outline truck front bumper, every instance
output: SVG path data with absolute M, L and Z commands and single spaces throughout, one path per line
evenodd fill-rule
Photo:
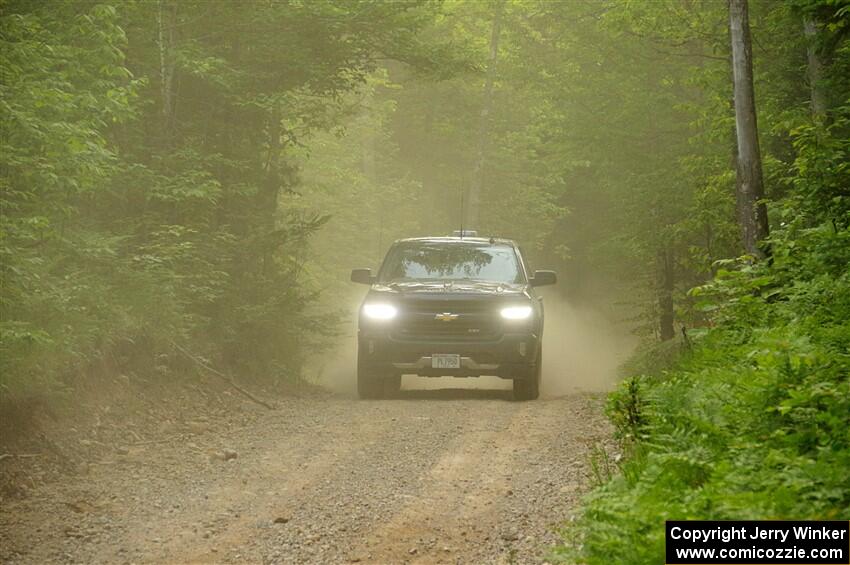
M 540 340 L 537 334 L 528 332 L 503 334 L 498 339 L 482 341 L 419 340 L 415 341 L 395 340 L 383 333 L 368 333 L 361 330 L 358 339 L 358 367 L 368 373 L 388 376 L 406 374 L 430 377 L 450 376 L 459 377 L 474 377 L 490 375 L 508 379 L 525 378 L 536 368 L 540 349 Z M 460 369 L 432 368 L 432 354 L 456 354 L 460 356 Z

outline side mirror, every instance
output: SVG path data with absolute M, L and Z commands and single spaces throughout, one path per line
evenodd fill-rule
M 375 278 L 372 275 L 370 269 L 353 269 L 351 272 L 350 280 L 355 283 L 368 284 L 372 284 L 375 282 Z
M 557 281 L 557 277 L 555 271 L 542 270 L 538 270 L 534 272 L 534 276 L 530 281 L 531 286 L 536 287 L 555 284 Z

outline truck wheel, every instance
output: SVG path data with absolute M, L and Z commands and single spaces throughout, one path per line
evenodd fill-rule
M 382 379 L 371 373 L 358 369 L 357 380 L 357 388 L 359 399 L 379 399 L 383 396 L 384 388 L 384 383 Z
M 527 371 L 523 378 L 519 379 L 513 379 L 513 392 L 514 400 L 521 401 L 535 400 L 539 397 L 539 393 L 542 369 L 542 348 L 538 353 L 536 364 Z
M 361 361 L 363 357 L 361 352 L 358 349 L 357 378 L 357 388 L 359 399 L 378 399 L 382 397 L 384 390 L 384 385 L 383 380 L 379 374 L 369 368 Z
M 383 396 L 386 398 L 392 398 L 398 396 L 400 392 L 401 379 L 401 375 L 395 375 L 383 379 Z

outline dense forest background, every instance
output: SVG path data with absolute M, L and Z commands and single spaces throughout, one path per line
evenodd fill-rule
M 35 1 L 4 0 L 0 5 L 1 232 L 0 385 L 4 404 L 63 395 L 77 381 L 103 370 L 154 371 L 166 378 L 190 378 L 184 348 L 240 379 L 279 383 L 300 379 L 305 358 L 323 348 L 350 316 L 349 268 L 376 265 L 391 239 L 448 232 L 461 225 L 519 240 L 537 265 L 558 269 L 570 300 L 625 304 L 645 342 L 609 406 L 626 456 L 621 462 L 599 460 L 600 485 L 559 555 L 589 563 L 645 563 L 659 553 L 665 517 L 841 517 L 850 513 L 850 439 L 848 435 L 850 344 L 850 4 L 845 0 L 749 1 L 756 111 L 769 234 L 752 250 L 741 235 L 729 6 L 726 1 L 524 0 L 207 2 L 203 0 Z

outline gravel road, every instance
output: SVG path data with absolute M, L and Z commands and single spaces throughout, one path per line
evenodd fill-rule
M 511 402 L 507 391 L 461 390 L 404 391 L 398 400 L 362 401 L 334 396 L 282 400 L 276 410 L 260 414 L 251 425 L 236 429 L 212 426 L 195 436 L 117 449 L 115 455 L 93 463 L 86 473 L 40 487 L 25 499 L 5 502 L 0 512 L 0 563 L 540 563 L 557 538 L 554 528 L 568 520 L 588 487 L 590 453 L 610 437 L 599 396 L 579 394 L 524 403 Z

